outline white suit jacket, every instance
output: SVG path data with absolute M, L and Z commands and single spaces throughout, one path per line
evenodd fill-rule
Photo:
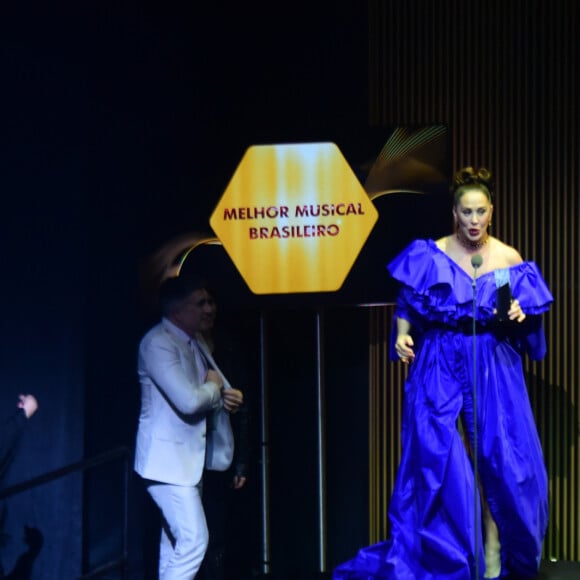
M 209 446 L 212 453 L 218 453 L 227 468 L 233 455 L 233 439 L 228 415 L 223 407 L 220 389 L 215 382 L 204 382 L 205 369 L 200 367 L 195 354 L 190 347 L 188 335 L 165 318 L 143 337 L 139 346 L 138 371 L 142 396 L 135 455 L 135 471 L 144 478 L 169 484 L 189 486 L 199 484 L 206 461 L 206 415 L 210 415 L 220 431 L 217 443 L 213 443 Z M 231 387 L 215 363 L 204 342 L 198 338 L 198 343 L 207 359 L 222 378 L 227 389 Z M 221 421 L 214 421 L 219 413 Z

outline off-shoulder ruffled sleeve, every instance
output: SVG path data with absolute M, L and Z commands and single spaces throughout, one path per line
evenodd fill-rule
M 410 322 L 415 332 L 421 332 L 427 325 L 440 324 L 453 327 L 473 317 L 473 303 L 474 297 L 473 278 L 438 248 L 433 240 L 415 240 L 387 266 L 392 276 L 401 283 L 395 315 Z M 539 315 L 548 310 L 553 298 L 535 262 L 523 262 L 508 268 L 512 296 L 518 299 L 523 311 L 531 320 L 517 329 L 518 343 L 533 359 L 542 358 L 545 353 L 545 341 Z M 488 272 L 476 278 L 475 290 L 476 320 L 483 325 L 495 322 L 495 310 L 497 294 L 494 272 Z
M 412 243 L 387 266 L 392 276 L 402 284 L 397 303 L 397 314 L 409 320 L 412 324 L 417 325 L 425 321 L 442 323 L 453 326 L 457 324 L 460 319 L 471 315 L 471 310 L 473 294 L 470 277 L 441 251 L 432 240 L 417 240 Z M 481 307 L 486 308 L 484 301 L 479 300 Z M 493 309 L 487 315 L 492 315 Z
M 550 305 L 553 301 L 553 297 L 537 266 L 534 262 L 526 262 L 510 269 L 510 283 L 513 296 L 518 299 L 521 307 L 527 317 L 523 324 L 516 326 L 520 350 L 527 352 L 532 360 L 541 360 L 545 356 L 547 349 L 546 341 L 542 323 L 542 319 L 540 315 L 548 310 Z

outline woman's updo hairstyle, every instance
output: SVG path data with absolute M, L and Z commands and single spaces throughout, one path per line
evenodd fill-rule
M 482 167 L 476 170 L 471 166 L 463 168 L 456 172 L 450 189 L 453 197 L 453 204 L 456 205 L 466 189 L 474 186 L 482 191 L 488 198 L 491 204 L 493 201 L 493 184 L 491 172 L 487 169 Z

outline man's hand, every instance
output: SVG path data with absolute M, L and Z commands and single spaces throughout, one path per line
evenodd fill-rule
M 23 409 L 26 417 L 29 418 L 37 411 L 38 407 L 38 403 L 36 399 L 33 395 L 29 394 L 20 394 L 18 398 L 19 399 L 17 407 Z
M 240 390 L 231 388 L 232 389 L 222 389 L 222 395 L 224 407 L 227 411 L 232 413 L 237 411 L 241 404 L 243 404 L 243 394 Z
M 223 389 L 223 381 L 221 377 L 218 372 L 213 369 L 209 369 L 207 372 L 206 379 L 205 377 L 205 382 L 213 382 L 218 385 L 219 389 Z

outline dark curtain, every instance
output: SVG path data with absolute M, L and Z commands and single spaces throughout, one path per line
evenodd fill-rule
M 27 425 L 18 453 L 3 485 L 11 485 L 33 478 L 83 458 L 84 384 L 83 304 L 85 288 L 85 215 L 84 211 L 86 158 L 80 145 L 84 115 L 83 107 L 85 87 L 74 47 L 79 41 L 76 31 L 70 29 L 62 14 L 43 5 L 11 4 L 2 5 L 0 38 L 1 77 L 0 110 L 0 184 L 1 197 L 0 228 L 0 261 L 2 276 L 2 315 L 0 319 L 0 366 L 3 375 L 0 396 L 0 413 L 5 416 L 14 411 L 19 393 L 32 392 L 39 400 L 39 410 Z M 5 499 L 3 561 L 5 573 L 12 578 L 74 578 L 80 571 L 81 519 L 80 476 L 72 475 Z

